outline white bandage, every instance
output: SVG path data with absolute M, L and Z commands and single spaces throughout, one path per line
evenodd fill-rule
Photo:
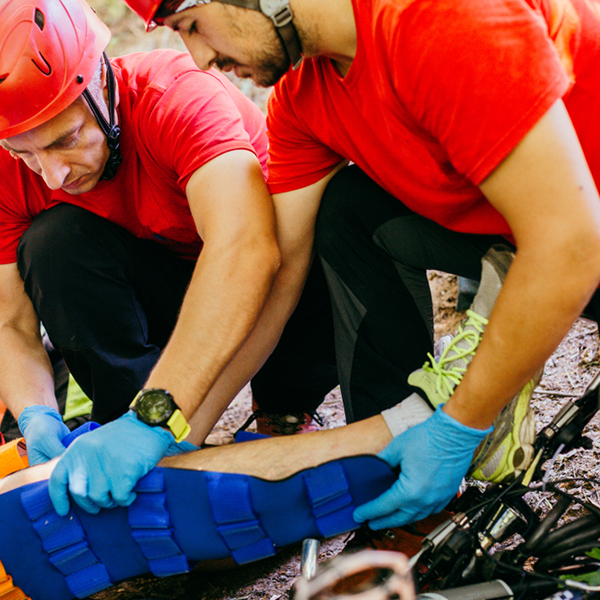
M 411 427 L 423 422 L 433 414 L 432 408 L 417 393 L 413 393 L 399 404 L 391 408 L 384 410 L 381 414 L 385 421 L 390 431 L 394 437 L 401 434 Z

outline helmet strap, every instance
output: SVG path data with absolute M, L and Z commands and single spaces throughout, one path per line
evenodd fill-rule
M 121 131 L 119 126 L 116 122 L 116 93 L 115 95 L 116 87 L 114 73 L 105 52 L 102 55 L 107 71 L 107 81 L 108 101 L 109 121 L 106 120 L 87 88 L 83 91 L 82 95 L 86 101 L 90 109 L 107 139 L 107 143 L 109 151 L 109 157 L 100 180 L 111 180 L 115 175 L 119 166 L 122 162 L 122 157 L 120 149 L 120 135 Z
M 289 5 L 289 0 L 259 0 L 260 11 L 272 21 L 288 55 L 293 68 L 297 69 L 300 65 L 303 59 L 300 40 L 296 28 L 293 23 L 293 13 Z

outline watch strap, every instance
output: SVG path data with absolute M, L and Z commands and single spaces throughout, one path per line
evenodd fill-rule
M 175 438 L 176 444 L 182 441 L 191 433 L 191 428 L 187 422 L 183 414 L 175 402 L 171 394 L 165 390 L 158 388 L 146 388 L 139 391 L 131 403 L 129 408 L 133 410 L 139 420 L 151 427 L 159 426 L 168 429 L 172 433 Z M 144 393 L 158 390 L 165 393 L 170 397 L 175 409 L 171 416 L 165 421 L 158 423 L 149 423 L 144 419 L 141 416 L 137 406 L 139 400 Z
M 169 419 L 166 424 L 169 429 L 174 436 L 177 443 L 181 442 L 188 436 L 191 431 L 191 428 L 180 410 L 176 409 Z

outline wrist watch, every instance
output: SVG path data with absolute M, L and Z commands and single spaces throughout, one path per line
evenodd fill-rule
M 177 443 L 181 442 L 190 433 L 191 429 L 185 418 L 175 402 L 172 395 L 168 391 L 158 388 L 141 389 L 132 402 L 130 408 L 135 412 L 138 419 L 144 423 L 152 427 L 159 426 L 169 429 L 175 438 Z

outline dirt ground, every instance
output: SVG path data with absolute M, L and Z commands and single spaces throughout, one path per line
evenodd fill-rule
M 123 583 L 93 596 L 93 600 L 137 600 L 155 598 L 167 598 L 179 600 L 277 600 L 287 598 L 289 591 L 300 572 L 300 545 L 285 550 L 275 557 L 228 571 L 208 572 L 197 569 L 189 574 L 167 578 L 143 577 Z M 584 320 L 579 320 L 547 363 L 542 381 L 535 392 L 533 402 L 536 412 L 538 430 L 549 422 L 563 404 L 570 398 L 579 397 L 600 366 L 598 354 L 598 334 L 596 325 Z M 562 477 L 598 477 L 600 452 L 600 417 L 596 416 L 585 433 L 594 443 L 590 450 L 578 449 L 559 457 L 554 466 L 555 472 Z M 455 311 L 457 291 L 455 278 L 441 273 L 430 273 L 430 282 L 436 308 L 435 337 L 454 332 L 464 314 Z M 250 413 L 250 401 L 247 391 L 243 391 L 224 414 L 208 441 L 214 444 L 231 444 L 233 434 Z M 319 410 L 327 428 L 339 427 L 345 423 L 339 390 L 333 390 Z M 319 564 L 343 551 L 347 536 L 340 536 L 320 544 Z M 587 500 L 600 506 L 597 489 L 582 485 L 578 492 Z

